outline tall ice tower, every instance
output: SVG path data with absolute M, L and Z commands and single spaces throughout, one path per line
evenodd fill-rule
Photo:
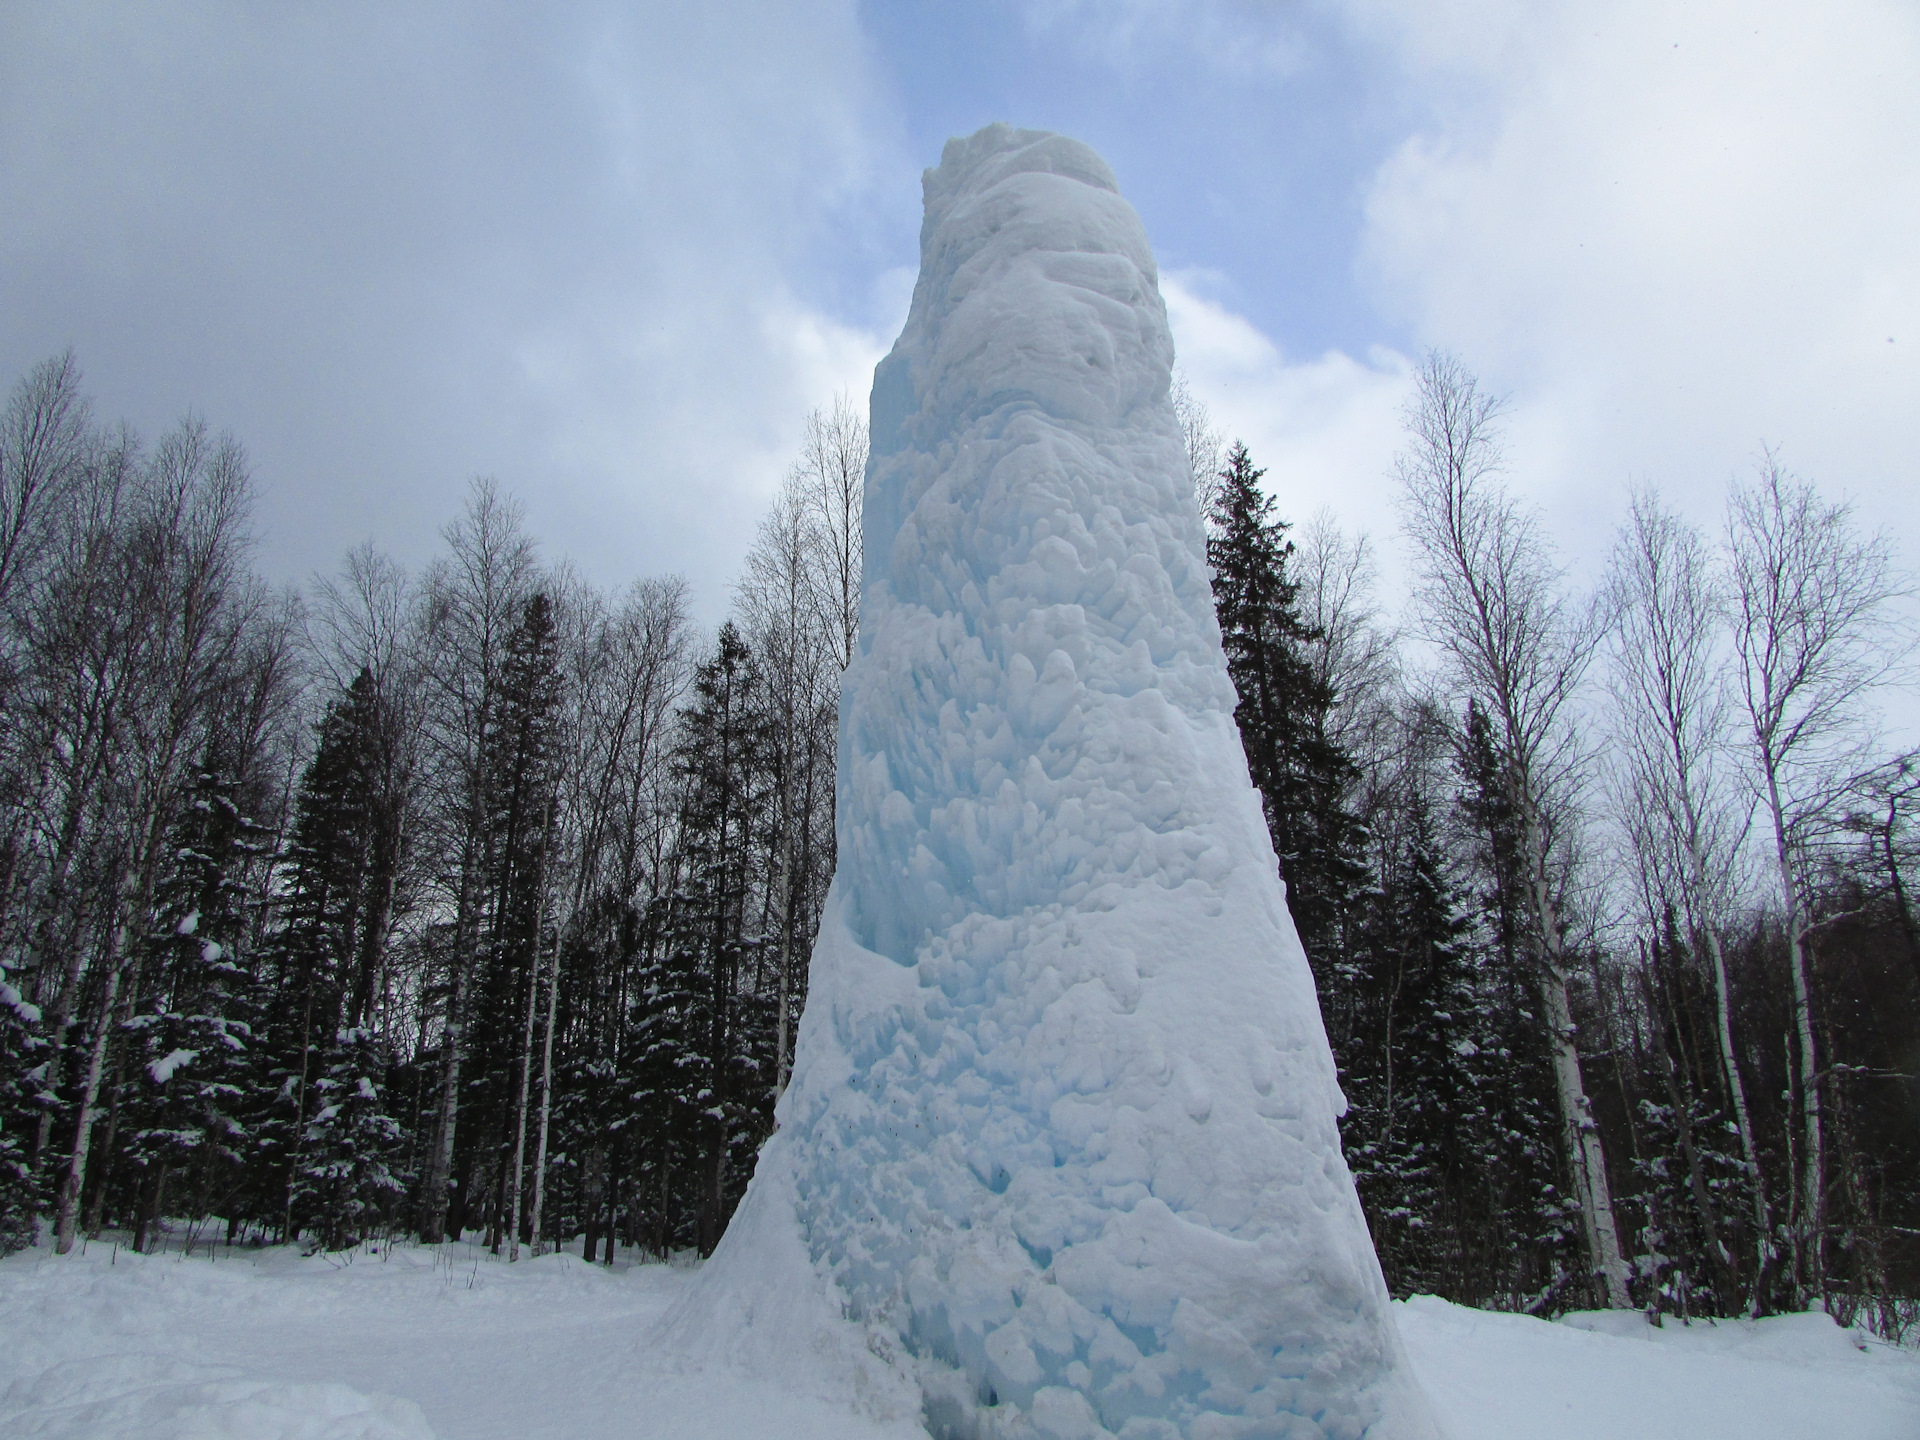
M 1235 701 L 1214 619 L 1200 515 L 1168 386 L 1174 351 L 1144 229 L 1098 155 L 1066 137 L 995 125 L 949 145 L 926 185 L 921 268 L 906 327 L 873 381 L 861 635 L 841 700 L 837 871 L 816 945 L 792 1080 L 741 1215 L 709 1268 L 708 1295 L 749 1296 L 766 1247 L 785 1244 L 855 1323 L 888 1340 L 919 1381 L 927 1427 L 938 1437 L 1425 1440 L 1436 1432 L 1400 1344 L 1335 1124 L 1342 1104 L 1310 977 L 1233 719 Z

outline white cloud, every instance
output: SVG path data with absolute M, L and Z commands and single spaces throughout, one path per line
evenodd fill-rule
M 1267 470 L 1267 485 L 1285 519 L 1300 524 L 1322 509 L 1330 510 L 1345 531 L 1367 531 L 1379 546 L 1390 596 L 1404 576 L 1395 541 L 1397 521 L 1392 464 L 1400 440 L 1400 412 L 1410 390 L 1410 366 L 1405 356 L 1377 347 L 1363 360 L 1333 350 L 1312 359 L 1293 360 L 1248 320 L 1207 295 L 1211 278 L 1199 271 L 1165 272 L 1161 285 L 1175 339 L 1178 366 L 1226 440 L 1243 440 L 1255 464 Z
M 1514 480 L 1547 506 L 1570 559 L 1581 565 L 1620 514 L 1629 477 L 1655 480 L 1704 521 L 1715 515 L 1729 475 L 1744 468 L 1762 440 L 1783 446 L 1788 463 L 1904 533 L 1910 560 L 1920 555 L 1920 531 L 1911 517 L 1920 428 L 1920 13 L 1910 5 L 1859 0 L 1819 6 L 1631 3 L 1602 7 L 1358 6 L 1358 24 L 1394 54 L 1433 120 L 1395 152 L 1372 182 L 1360 270 L 1388 311 L 1410 322 L 1420 340 L 1452 349 L 1513 400 Z
M 0 21 L 0 257 L 9 299 L 0 310 L 0 382 L 73 342 L 106 415 L 129 415 L 151 435 L 191 406 L 240 435 L 254 455 L 268 568 L 296 578 L 369 534 L 415 563 L 431 552 L 470 475 L 491 472 L 526 498 L 535 532 L 604 581 L 675 569 L 692 575 L 703 616 L 716 616 L 767 495 L 798 443 L 806 410 L 846 388 L 863 397 L 886 305 L 856 323 L 826 318 L 848 215 L 873 209 L 875 174 L 900 172 L 854 0 L 772 8 L 738 0 L 687 8 L 576 0 L 523 13 L 452 6 L 231 7 L 177 0 L 132 12 L 12 7 Z
M 1243 0 L 1188 0 L 1174 5 L 1162 0 L 1024 0 L 1026 27 L 1036 34 L 1069 33 L 1077 52 L 1098 54 L 1105 63 L 1124 74 L 1148 68 L 1171 47 L 1203 57 L 1222 73 L 1284 79 L 1299 72 L 1310 54 L 1296 32 L 1300 17 Z

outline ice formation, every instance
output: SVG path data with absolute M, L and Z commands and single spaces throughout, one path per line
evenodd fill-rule
M 1169 390 L 1172 345 L 1145 232 L 1100 158 L 1071 139 L 996 125 L 950 145 L 926 179 L 921 270 L 905 330 L 874 376 L 860 645 L 841 697 L 837 872 L 815 949 L 792 1081 L 746 1202 L 701 1285 L 707 1333 L 757 1306 L 765 1327 L 797 1337 L 804 1307 L 771 1296 L 809 1262 L 818 1291 L 917 1373 L 929 1431 L 952 1437 L 1325 1437 L 1406 1440 L 1435 1433 L 1400 1343 L 1335 1127 L 1342 1102 L 1308 971 L 1240 745 L 1204 561 L 1203 534 Z

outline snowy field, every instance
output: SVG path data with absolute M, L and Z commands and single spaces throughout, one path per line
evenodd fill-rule
M 722 1366 L 663 1361 L 658 1327 L 694 1272 L 661 1264 L 594 1268 L 569 1255 L 505 1265 L 475 1245 L 410 1246 L 307 1259 L 289 1248 L 134 1255 L 107 1240 L 62 1261 L 39 1249 L 0 1261 L 0 1434 L 12 1440 L 418 1440 L 778 1437 L 782 1440 L 901 1440 L 923 1434 Z M 1826 1436 L 1860 1440 L 1911 1440 L 1920 1435 L 1920 1357 L 1857 1338 L 1819 1315 L 1651 1330 L 1637 1316 L 1585 1315 L 1555 1324 L 1419 1299 L 1393 1307 L 1416 1366 L 1453 1440 L 1763 1440 Z

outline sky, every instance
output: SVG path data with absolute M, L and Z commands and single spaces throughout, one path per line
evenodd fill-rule
M 895 0 L 891 3 L 351 3 L 272 6 L 156 0 L 138 7 L 49 3 L 0 7 L 0 383 L 71 345 L 101 414 L 155 436 L 190 410 L 241 438 L 253 458 L 262 571 L 298 582 L 369 537 L 410 566 L 426 561 L 474 475 L 492 475 L 521 497 L 546 551 L 606 585 L 667 571 L 687 575 L 701 619 L 717 622 L 765 505 L 797 451 L 807 412 L 843 393 L 864 404 L 872 369 L 902 324 L 917 262 L 920 174 L 948 139 L 995 120 L 1068 132 L 1106 156 L 1154 242 L 1182 370 L 1225 434 L 1244 439 L 1291 520 L 1324 511 L 1375 541 L 1389 605 L 1405 581 L 1391 472 L 1411 370 L 1430 346 L 1453 351 L 1507 402 L 1508 483 L 1540 511 L 1575 584 L 1593 580 L 1635 483 L 1652 485 L 1705 526 L 1763 446 L 1892 533 L 1909 568 L 1920 546 L 1920 7 L 1906 0 L 1581 6 L 1435 0 Z

